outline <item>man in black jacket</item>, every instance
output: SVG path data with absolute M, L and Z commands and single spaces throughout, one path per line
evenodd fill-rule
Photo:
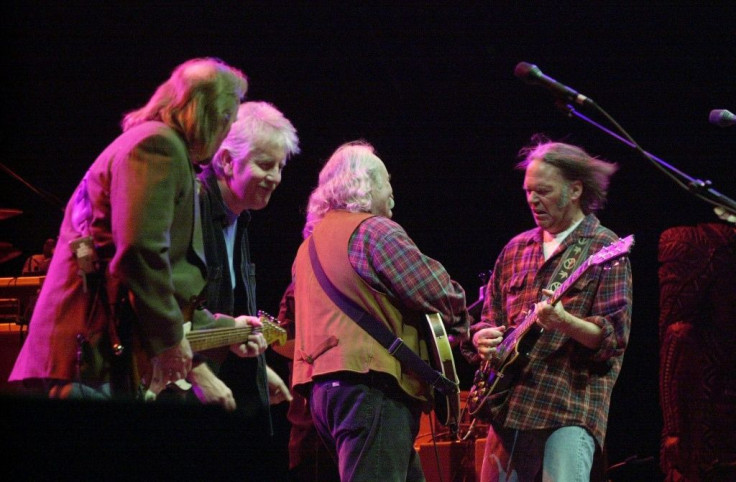
M 273 192 L 281 181 L 281 173 L 289 157 L 299 152 L 296 130 L 281 112 L 266 102 L 247 102 L 240 105 L 237 119 L 212 161 L 199 176 L 201 187 L 200 195 L 204 243 L 208 270 L 208 282 L 206 292 L 206 307 L 228 314 L 257 314 L 255 266 L 250 257 L 247 227 L 250 219 L 250 211 L 266 207 Z M 233 408 L 245 416 L 252 441 L 263 441 L 261 455 L 265 457 L 272 431 L 269 405 L 292 400 L 288 387 L 275 371 L 267 366 L 264 354 L 248 358 L 237 357 L 226 348 L 219 351 L 209 351 L 208 365 L 213 369 L 206 373 L 210 383 L 199 382 L 197 396 L 205 403 L 221 403 L 227 408 Z

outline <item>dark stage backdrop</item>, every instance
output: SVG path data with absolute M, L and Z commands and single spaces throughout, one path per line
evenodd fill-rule
M 1 21 L 5 37 L 3 61 L 4 94 L 2 162 L 31 186 L 1 171 L 0 208 L 22 209 L 23 215 L 0 222 L 1 240 L 22 249 L 24 255 L 0 265 L 1 276 L 18 275 L 25 256 L 39 251 L 45 238 L 55 235 L 62 216 L 62 206 L 96 155 L 118 134 L 122 113 L 142 105 L 178 63 L 195 56 L 216 56 L 243 69 L 250 78 L 249 99 L 273 101 L 299 130 L 303 153 L 288 163 L 282 184 L 268 208 L 255 214 L 252 228 L 261 308 L 276 313 L 281 292 L 289 281 L 291 261 L 301 239 L 303 208 L 322 163 L 341 142 L 362 138 L 374 144 L 391 173 L 396 199 L 395 217 L 424 251 L 440 260 L 475 300 L 478 292 L 478 274 L 491 268 L 496 255 L 510 236 L 533 226 L 521 189 L 522 174 L 513 170 L 517 152 L 537 132 L 583 146 L 590 152 L 620 164 L 601 221 L 621 235 L 636 234 L 632 257 L 635 280 L 634 328 L 611 409 L 608 449 L 611 464 L 632 455 L 657 457 L 661 419 L 658 403 L 658 307 L 656 250 L 659 234 L 667 227 L 715 220 L 710 207 L 679 188 L 634 151 L 592 125 L 558 111 L 548 91 L 522 83 L 512 73 L 518 61 L 536 63 L 543 72 L 594 99 L 648 151 L 694 177 L 712 181 L 719 191 L 736 198 L 734 146 L 736 127 L 720 128 L 707 123 L 709 111 L 718 108 L 736 111 L 736 33 L 729 2 L 668 2 L 583 2 L 565 7 L 537 2 L 264 2 L 47 2 L 27 0 L 6 5 Z

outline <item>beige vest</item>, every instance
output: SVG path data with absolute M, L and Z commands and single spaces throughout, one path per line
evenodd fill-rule
M 321 288 L 312 268 L 309 253 L 309 237 L 299 248 L 294 264 L 295 300 L 295 346 L 293 370 L 293 386 L 298 388 L 311 382 L 313 377 L 339 371 L 350 371 L 360 373 L 371 371 L 387 373 L 394 377 L 405 392 L 417 398 L 428 400 L 429 387 L 412 373 L 404 372 L 399 361 L 333 303 Z M 423 321 L 400 310 L 395 299 L 372 288 L 355 272 L 349 261 L 348 248 L 351 236 L 361 223 L 373 215 L 364 213 L 349 213 L 345 211 L 330 211 L 316 227 L 312 235 L 318 256 L 325 272 L 332 283 L 345 295 L 387 326 L 394 333 L 401 338 L 407 346 L 427 360 L 427 346 L 416 326 Z

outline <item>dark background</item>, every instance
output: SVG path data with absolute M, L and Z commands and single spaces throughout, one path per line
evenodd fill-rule
M 538 65 L 543 72 L 594 99 L 649 152 L 695 178 L 712 181 L 716 190 L 736 198 L 736 179 L 733 174 L 736 127 L 726 130 L 707 123 L 712 108 L 736 109 L 736 25 L 730 2 L 583 2 L 564 6 L 533 2 L 223 2 L 89 2 L 14 2 L 5 6 L 1 24 L 5 35 L 2 163 L 29 184 L 1 171 L 0 208 L 22 209 L 23 215 L 0 222 L 0 239 L 22 249 L 23 255 L 0 266 L 0 276 L 18 276 L 25 257 L 40 250 L 44 239 L 55 235 L 62 217 L 62 207 L 90 163 L 117 134 L 123 113 L 141 106 L 179 63 L 192 57 L 216 56 L 242 69 L 250 79 L 249 99 L 272 101 L 298 128 L 303 153 L 288 163 L 282 183 L 268 207 L 254 215 L 252 230 L 261 308 L 275 314 L 301 234 L 304 207 L 321 165 L 341 142 L 362 138 L 372 143 L 390 171 L 397 204 L 393 216 L 427 254 L 438 259 L 467 290 L 469 302 L 477 298 L 480 273 L 488 270 L 510 236 L 534 226 L 521 190 L 522 174 L 513 169 L 518 150 L 537 132 L 585 147 L 589 152 L 619 164 L 601 221 L 620 235 L 635 234 L 636 245 L 631 256 L 635 280 L 633 325 L 630 344 L 613 398 L 607 444 L 610 464 L 634 455 L 657 458 L 661 417 L 658 402 L 658 342 L 657 241 L 667 227 L 716 221 L 710 206 L 680 188 L 634 151 L 595 127 L 556 109 L 550 93 L 514 78 L 513 69 L 520 60 Z M 578 111 L 603 123 L 603 118 L 587 108 Z M 473 372 L 458 361 L 467 383 Z

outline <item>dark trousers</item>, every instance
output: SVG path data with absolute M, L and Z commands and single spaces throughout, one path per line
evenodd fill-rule
M 418 455 L 414 449 L 414 441 L 418 433 L 421 405 L 404 394 L 390 376 L 372 372 L 366 375 L 341 372 L 320 378 L 311 389 L 310 402 L 315 428 L 337 461 L 342 482 L 373 481 L 425 481 Z

